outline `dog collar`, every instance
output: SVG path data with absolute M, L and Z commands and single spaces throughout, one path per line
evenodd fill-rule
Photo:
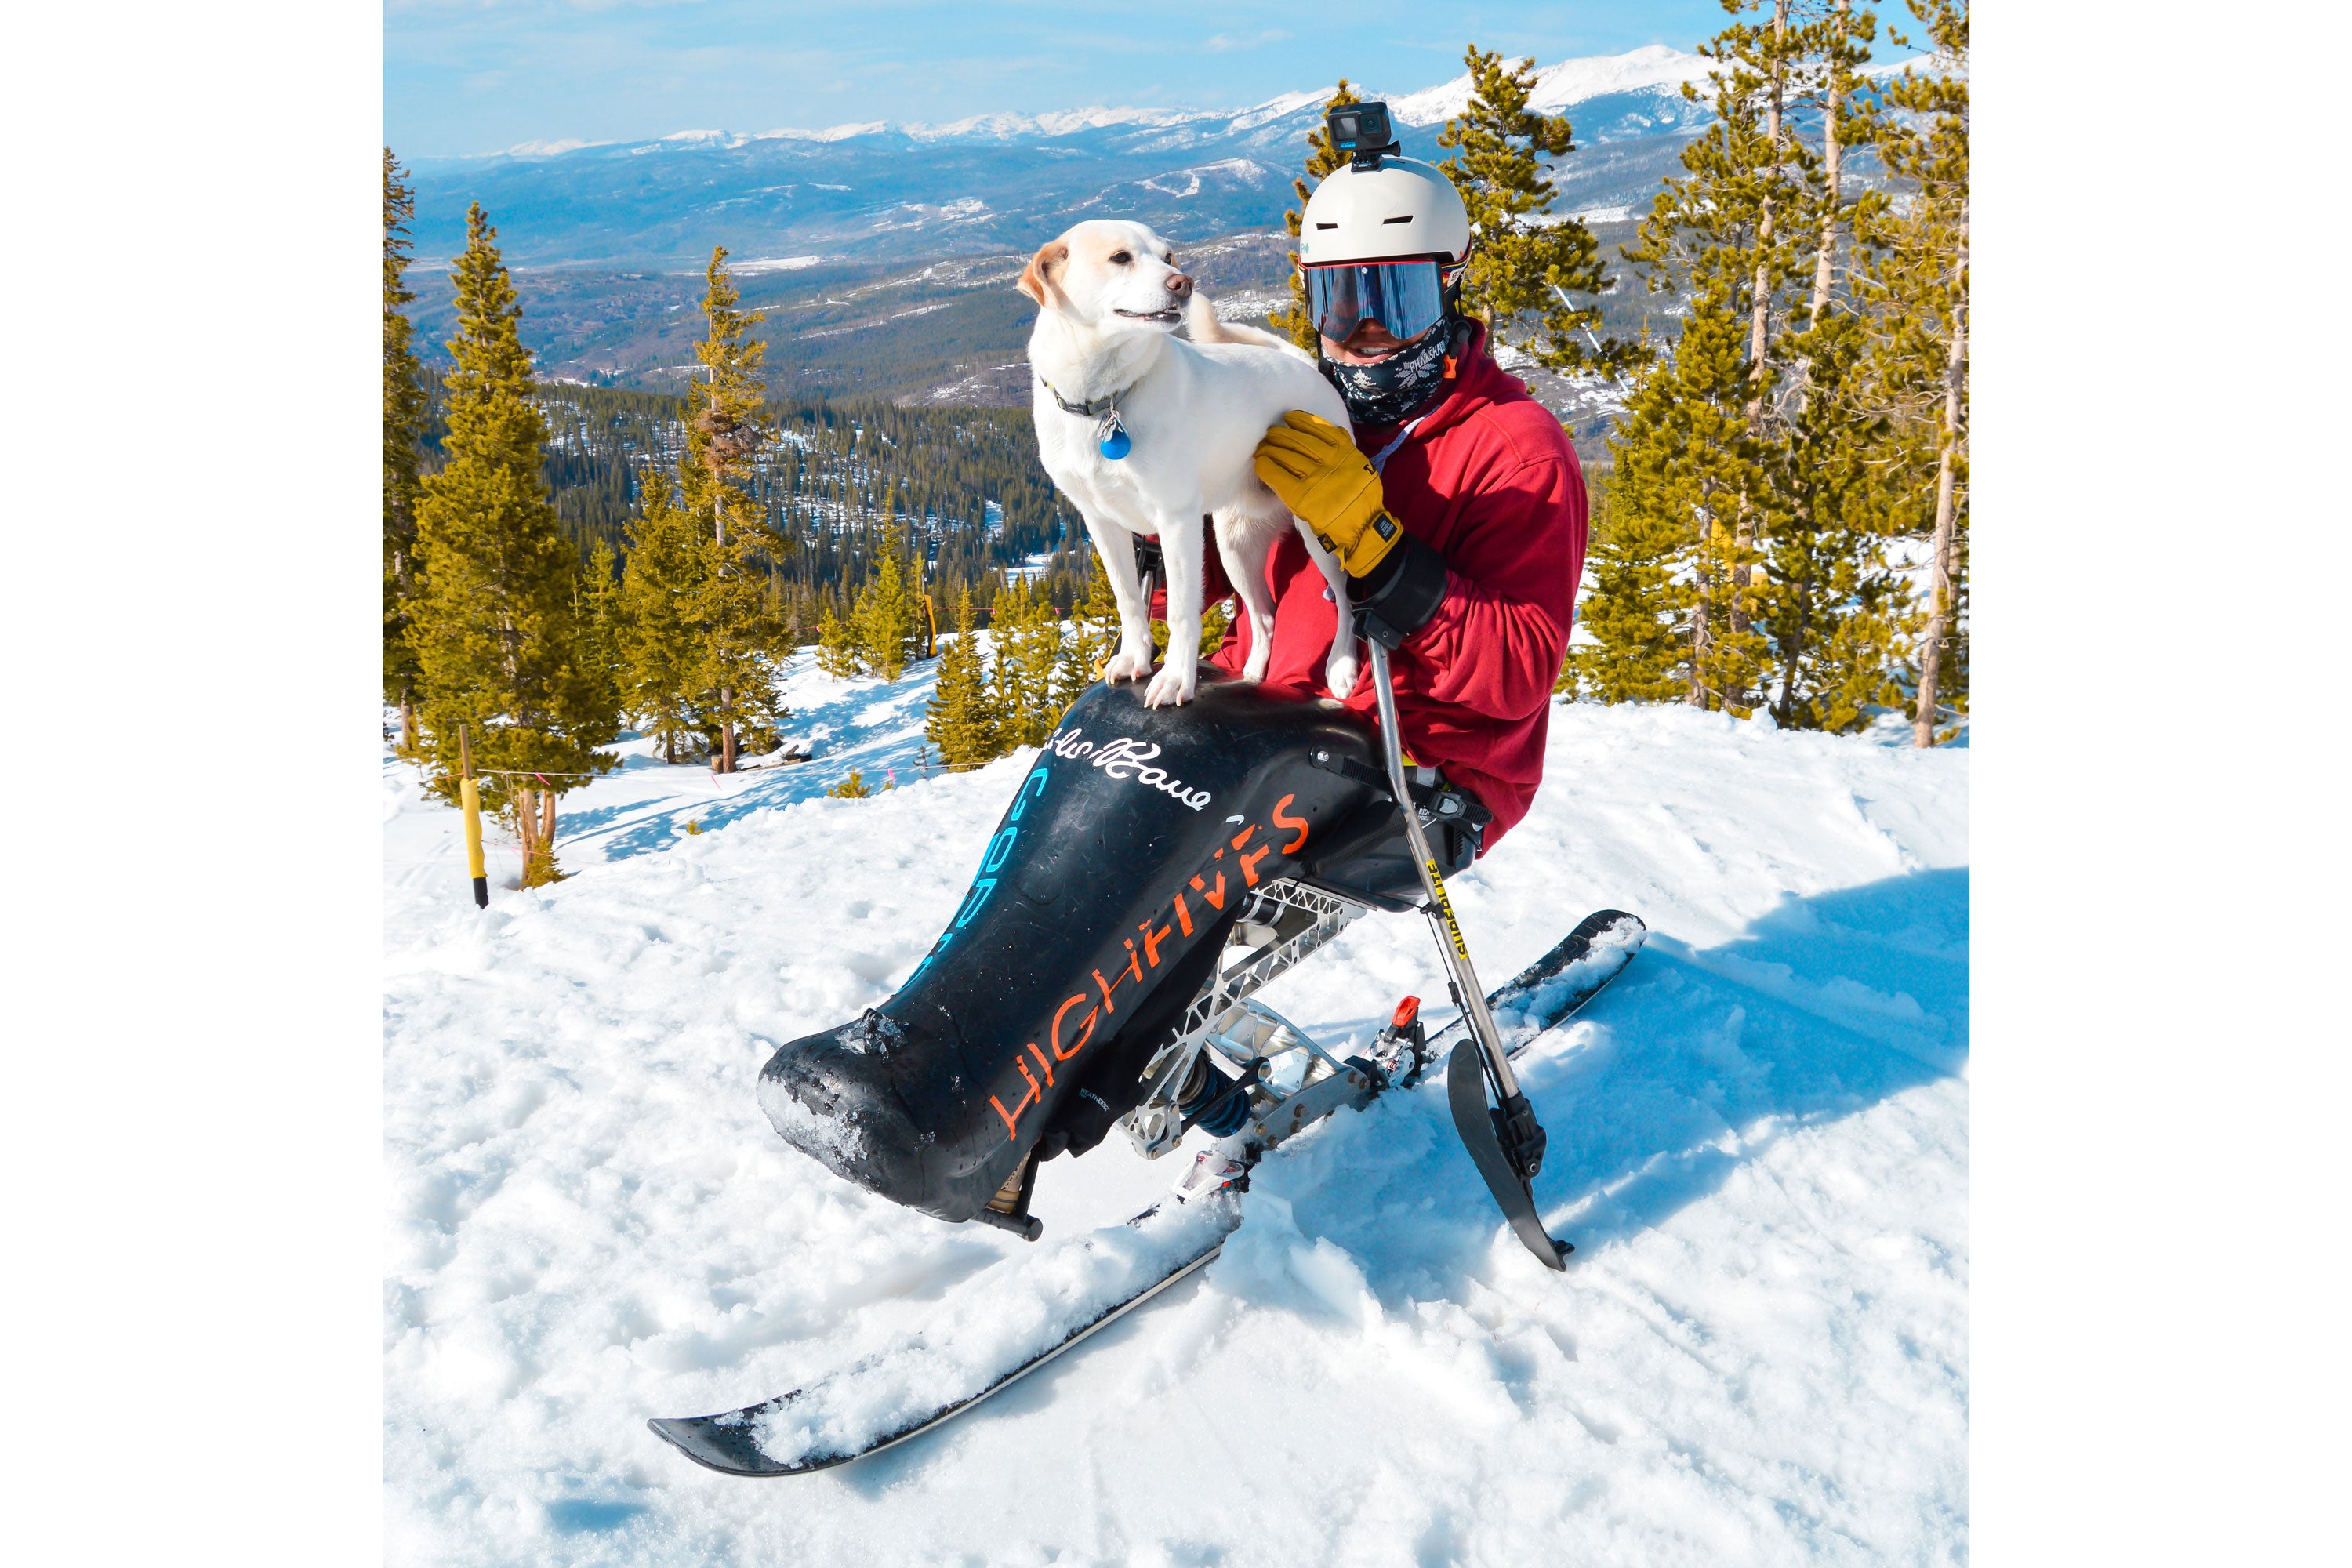
M 1040 377 L 1039 384 L 1045 387 L 1056 404 L 1064 412 L 1077 416 L 1094 418 L 1115 412 L 1118 398 L 1129 388 L 1123 388 L 1081 404 L 1075 404 L 1062 397 L 1059 392 Z
M 1038 381 L 1063 411 L 1076 416 L 1098 419 L 1097 433 L 1097 450 L 1104 458 L 1115 461 L 1124 459 L 1132 448 L 1132 442 L 1117 411 L 1117 398 L 1131 387 L 1119 389 L 1083 404 L 1071 404 L 1039 375 Z

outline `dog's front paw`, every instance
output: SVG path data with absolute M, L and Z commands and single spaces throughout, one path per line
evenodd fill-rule
M 1192 700 L 1196 690 L 1196 678 L 1192 674 L 1164 666 L 1147 689 L 1146 706 L 1152 708 L 1166 705 L 1181 705 Z
M 1351 649 L 1344 654 L 1335 652 L 1326 663 L 1327 689 L 1336 697 L 1344 699 L 1350 695 L 1360 673 L 1359 661 Z
M 1122 651 L 1109 656 L 1103 668 L 1103 679 L 1113 683 L 1141 679 L 1151 674 L 1152 665 L 1150 658 Z
M 1242 679 L 1247 683 L 1258 683 L 1263 681 L 1270 664 L 1270 639 L 1259 638 L 1244 663 Z

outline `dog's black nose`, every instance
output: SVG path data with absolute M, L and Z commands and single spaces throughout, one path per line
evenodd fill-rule
M 1170 275 L 1165 280 L 1165 286 L 1176 299 L 1181 300 L 1189 297 L 1193 288 L 1193 280 L 1186 274 L 1176 272 Z

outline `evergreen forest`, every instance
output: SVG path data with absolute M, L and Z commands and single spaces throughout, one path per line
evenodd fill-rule
M 1838 733 L 1899 719 L 1922 746 L 1956 735 L 1968 715 L 1969 15 L 1964 0 L 1912 0 L 1886 40 L 1918 55 L 1897 72 L 1872 68 L 1880 17 L 1853 0 L 1725 0 L 1729 20 L 1700 50 L 1719 66 L 1706 87 L 1682 89 L 1712 109 L 1628 244 L 1608 256 L 1579 216 L 1555 210 L 1551 171 L 1579 153 L 1570 118 L 1529 110 L 1534 65 L 1468 47 L 1471 97 L 1438 139 L 1477 228 L 1461 301 L 1525 363 L 1621 387 L 1625 408 L 1590 477 L 1592 524 L 1579 626 L 1559 687 L 1573 700 L 1683 702 Z M 383 164 L 383 698 L 400 712 L 402 753 L 435 762 L 446 786 L 467 755 L 525 845 L 526 882 L 559 874 L 530 845 L 560 794 L 595 775 L 625 719 L 657 739 L 664 755 L 726 769 L 778 742 L 777 662 L 812 643 L 827 670 L 889 675 L 938 655 L 930 733 L 944 765 L 964 768 L 1043 739 L 1110 647 L 1117 623 L 1083 528 L 1042 470 L 1028 411 L 772 397 L 757 310 L 743 310 L 723 246 L 709 258 L 692 374 L 678 395 L 539 382 L 518 331 L 521 310 L 490 218 L 477 203 L 453 273 L 456 319 L 446 374 L 425 374 L 407 313 L 413 195 L 389 148 Z M 1638 335 L 1598 337 L 1602 298 L 1633 288 L 1654 303 Z M 1318 129 L 1309 137 L 1297 198 L 1339 162 Z M 1304 343 L 1313 332 L 1297 306 L 1273 321 Z M 1358 100 L 1343 79 L 1328 102 Z

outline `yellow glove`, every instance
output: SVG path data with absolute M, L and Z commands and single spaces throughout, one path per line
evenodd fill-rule
M 1381 479 L 1346 430 L 1313 414 L 1294 410 L 1286 415 L 1283 424 L 1272 426 L 1255 450 L 1254 471 L 1317 536 L 1325 548 L 1337 556 L 1350 577 L 1365 577 L 1404 536 L 1401 524 L 1384 510 Z

